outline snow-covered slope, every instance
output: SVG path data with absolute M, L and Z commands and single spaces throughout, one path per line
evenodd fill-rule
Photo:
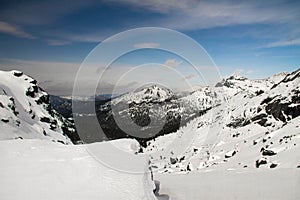
M 117 104 L 122 101 L 128 103 L 128 104 L 133 103 L 140 104 L 138 103 L 157 102 L 163 102 L 170 99 L 174 97 L 174 95 L 172 91 L 166 88 L 164 88 L 160 86 L 154 85 L 150 85 L 149 87 L 145 87 L 140 89 L 140 90 L 133 92 L 127 93 L 116 98 L 112 100 L 112 104 Z
M 69 144 L 79 139 L 75 132 L 74 126 L 72 124 L 62 117 L 51 108 L 49 101 L 49 95 L 37 85 L 37 81 L 19 71 L 10 71 L 8 72 L 0 71 L 0 126 L 1 130 L 0 135 L 0 140 L 13 139 L 21 139 L 36 138 L 52 140 L 58 142 Z
M 0 141 L 0 187 L 0 198 L 3 200 L 97 200 L 156 200 L 153 192 L 154 184 L 148 171 L 148 163 L 145 155 L 136 155 L 136 149 L 132 148 L 138 145 L 136 141 L 132 140 L 123 140 L 91 144 L 89 145 L 64 145 L 45 140 L 31 139 L 25 140 L 12 140 Z M 125 163 L 127 167 L 131 167 L 138 170 L 139 173 L 122 172 L 105 165 L 94 158 L 96 155 L 89 153 L 92 148 L 94 152 L 98 151 L 104 153 L 110 154 L 109 150 L 111 145 L 115 145 L 122 150 L 127 152 L 126 157 L 122 156 L 127 162 Z M 113 155 L 116 159 L 119 155 Z
M 187 173 L 191 171 L 223 169 L 228 170 L 266 168 L 300 168 L 300 116 L 300 70 L 290 73 L 281 73 L 267 79 L 261 80 L 251 80 L 241 77 L 233 76 L 218 83 L 215 88 L 202 88 L 189 96 L 184 98 L 194 103 L 195 107 L 201 107 L 211 105 L 211 109 L 202 115 L 189 122 L 186 126 L 180 128 L 176 133 L 158 137 L 154 140 L 149 142 L 146 150 L 153 155 L 151 161 L 154 168 L 163 173 Z M 184 151 L 179 151 L 181 145 L 186 145 Z M 190 140 L 189 143 L 184 143 L 184 140 Z M 177 141 L 177 145 L 173 146 L 171 145 Z M 206 91 L 214 91 L 209 93 Z

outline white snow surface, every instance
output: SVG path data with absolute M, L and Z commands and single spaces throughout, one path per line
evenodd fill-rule
M 185 126 L 180 128 L 177 132 L 159 137 L 149 142 L 146 150 L 151 156 L 151 165 L 154 172 L 154 179 L 160 181 L 160 194 L 168 194 L 170 200 L 194 200 L 198 199 L 217 200 L 229 199 L 248 200 L 296 200 L 300 199 L 300 117 L 284 116 L 285 122 L 267 113 L 266 103 L 261 103 L 269 97 L 271 103 L 277 101 L 281 103 L 287 103 L 289 108 L 299 108 L 300 70 L 290 74 L 286 73 L 281 73 L 264 80 L 250 80 L 242 77 L 234 76 L 224 79 L 218 87 L 213 89 L 206 87 L 200 89 L 181 99 L 190 102 L 191 107 L 203 109 L 207 108 L 211 105 L 212 109 L 191 121 Z M 265 123 L 258 123 L 261 118 L 267 119 Z M 271 109 L 280 109 L 279 104 Z M 258 116 L 267 116 L 256 118 Z
M 0 121 L 0 140 L 20 138 L 27 139 L 33 139 L 37 138 L 63 142 L 68 145 L 72 143 L 68 137 L 63 135 L 61 127 L 62 122 L 59 118 L 51 116 L 46 107 L 50 105 L 43 103 L 36 103 L 39 99 L 48 95 L 47 93 L 43 91 L 36 85 L 35 80 L 19 71 L 13 70 L 15 71 L 0 71 Z M 40 118 L 46 118 L 57 125 L 50 130 L 50 123 L 42 122 Z M 35 92 L 33 97 L 26 95 L 26 91 L 33 91 L 35 86 L 38 92 Z M 19 76 L 15 76 L 16 73 Z
M 160 181 L 160 193 L 168 195 L 170 200 L 202 200 L 200 199 L 209 200 L 249 200 L 298 200 L 300 197 L 299 183 L 300 177 L 300 170 L 294 169 L 279 169 L 274 171 L 266 170 L 255 170 L 221 171 L 216 171 L 196 173 L 186 174 L 155 174 L 154 178 Z
M 45 140 L 35 139 L 28 139 L 24 140 L 8 140 L 0 141 L 0 187 L 0 196 L 1 200 L 90 200 L 156 200 L 153 192 L 154 184 L 148 171 L 148 163 L 145 155 L 136 155 L 133 147 L 138 143 L 134 140 L 119 140 L 110 142 L 96 143 L 88 145 L 65 145 Z M 98 161 L 93 154 L 90 154 L 89 147 L 102 152 L 108 151 L 108 146 L 113 144 L 127 152 L 131 151 L 125 159 L 132 160 L 132 157 L 138 157 L 137 162 L 127 162 L 127 164 L 144 172 L 135 174 L 118 171 L 107 166 Z
M 270 102 L 279 101 L 282 103 L 289 103 L 291 107 L 299 106 L 299 100 L 297 100 L 292 103 L 291 96 L 299 99 L 300 82 L 299 70 L 290 74 L 283 73 L 277 74 L 267 79 L 259 80 L 251 80 L 241 77 L 232 76 L 222 81 L 220 86 L 214 89 L 209 89 L 205 87 L 184 98 L 194 103 L 195 108 L 199 102 L 204 108 L 210 104 L 212 105 L 212 109 L 191 121 L 185 126 L 180 128 L 177 132 L 167 135 L 161 136 L 149 142 L 146 151 L 151 154 L 151 164 L 154 170 L 161 173 L 182 174 L 186 174 L 197 171 L 201 172 L 205 171 L 224 170 L 240 170 L 268 168 L 271 170 L 285 168 L 300 168 L 300 117 L 285 116 L 286 122 L 276 118 L 266 112 L 266 104 L 262 102 L 266 99 L 271 98 Z M 260 118 L 256 119 L 257 116 L 265 116 L 266 121 L 264 125 L 258 123 Z M 256 164 L 261 160 L 266 160 L 266 163 Z M 235 123 L 239 125 L 229 125 Z M 267 155 L 271 153 L 275 155 Z
M 150 102 L 150 101 L 155 102 L 163 102 L 173 97 L 174 95 L 172 91 L 166 88 L 161 87 L 156 85 L 151 85 L 153 86 L 146 87 L 134 92 L 130 92 L 122 95 L 112 100 L 112 104 L 117 104 L 121 102 L 125 102 L 129 104 L 133 102 L 133 103 L 137 103 Z
M 62 118 L 52 110 L 49 111 L 48 94 L 38 87 L 35 80 L 19 71 L 12 71 L 8 72 L 0 71 L 0 170 L 0 200 L 7 200 L 97 200 L 101 199 L 110 200 L 152 200 L 156 199 L 153 192 L 155 186 L 149 171 L 149 158 L 144 154 L 137 154 L 140 148 L 136 140 L 127 139 L 84 145 L 63 145 L 72 143 L 68 137 L 63 134 L 62 127 Z

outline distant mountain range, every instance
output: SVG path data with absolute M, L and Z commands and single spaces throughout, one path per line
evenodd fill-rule
M 180 128 L 177 132 L 155 138 L 155 140 L 149 141 L 145 150 L 150 153 L 154 153 L 151 158 L 152 168 L 164 173 L 187 173 L 197 170 L 207 171 L 220 170 L 240 170 L 252 168 L 300 168 L 300 70 L 289 73 L 280 73 L 266 79 L 260 80 L 250 80 L 246 78 L 238 76 L 232 76 L 223 80 L 217 84 L 215 88 L 203 88 L 191 94 L 186 98 L 194 99 L 193 103 L 197 106 L 196 102 L 208 99 L 211 95 L 203 95 L 203 91 L 213 89 L 217 94 L 212 102 L 216 102 L 207 113 L 190 121 L 186 126 Z M 190 143 L 183 143 L 183 138 L 191 138 Z M 178 144 L 184 147 L 181 152 Z M 205 105 L 206 100 L 200 104 Z
M 215 87 L 203 87 L 193 92 L 179 95 L 174 93 L 168 89 L 157 85 L 151 85 L 134 92 L 127 93 L 111 99 L 111 95 L 97 96 L 95 104 L 97 118 L 108 139 L 129 138 L 135 138 L 144 146 L 144 150 L 150 152 L 162 150 L 169 141 L 193 133 L 195 137 L 189 149 L 180 157 L 171 154 L 175 152 L 160 152 L 163 154 L 167 153 L 171 155 L 151 159 L 155 166 L 164 171 L 188 171 L 194 169 L 213 167 L 220 164 L 229 163 L 230 157 L 238 157 L 244 148 L 248 149 L 245 154 L 255 153 L 255 160 L 247 161 L 247 163 L 237 164 L 245 167 L 254 166 L 261 167 L 266 162 L 274 167 L 276 164 L 276 160 L 271 159 L 290 149 L 299 149 L 299 138 L 300 92 L 300 70 L 290 73 L 280 73 L 266 79 L 258 80 L 252 80 L 239 76 L 231 76 L 217 83 Z M 76 143 L 82 140 L 88 143 L 100 140 L 89 117 L 91 113 L 87 108 L 92 101 L 88 99 L 75 99 L 80 106 L 79 113 L 73 113 L 83 118 L 83 128 L 87 138 L 81 138 L 77 135 L 73 120 L 72 107 L 72 102 L 70 98 L 54 96 L 49 95 L 38 86 L 35 80 L 18 71 L 0 72 L 0 93 L 1 125 L 4 131 L 0 134 L 1 139 L 36 138 L 44 138 L 65 143 Z M 202 138 L 208 131 L 209 135 L 204 137 L 206 141 Z

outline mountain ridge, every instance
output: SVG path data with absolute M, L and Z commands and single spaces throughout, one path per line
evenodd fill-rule
M 1 111 L 0 116 L 2 122 L 1 126 L 3 130 L 0 135 L 1 139 L 15 139 L 37 138 L 46 139 L 67 144 L 75 143 L 80 140 L 76 132 L 75 127 L 73 124 L 63 117 L 52 108 L 49 99 L 49 95 L 42 88 L 37 85 L 37 81 L 19 71 L 14 70 L 9 72 L 0 71 L 0 87 L 2 92 L 0 95 L 0 107 Z

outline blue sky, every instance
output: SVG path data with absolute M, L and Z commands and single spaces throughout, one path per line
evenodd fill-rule
M 267 1 L 236 1 L 232 0 L 218 1 L 214 0 L 208 1 L 191 0 L 183 1 L 167 0 L 169 1 L 149 0 L 140 1 L 136 0 L 84 0 L 54 0 L 50 1 L 30 0 L 26 1 L 6 0 L 1 2 L 0 15 L 0 69 L 6 70 L 13 69 L 19 69 L 37 78 L 46 89 L 55 94 L 61 94 L 68 93 L 72 87 L 72 82 L 80 64 L 91 50 L 100 42 L 110 36 L 129 29 L 150 26 L 170 28 L 186 34 L 201 44 L 213 59 L 220 70 L 222 77 L 238 72 L 251 78 L 263 78 L 282 71 L 291 71 L 300 67 L 300 2 L 279 0 Z M 154 61 L 164 63 L 175 58 L 169 55 L 158 56 Z M 127 65 L 132 63 L 128 60 L 123 62 Z M 143 56 L 139 55 L 136 59 L 142 60 Z

